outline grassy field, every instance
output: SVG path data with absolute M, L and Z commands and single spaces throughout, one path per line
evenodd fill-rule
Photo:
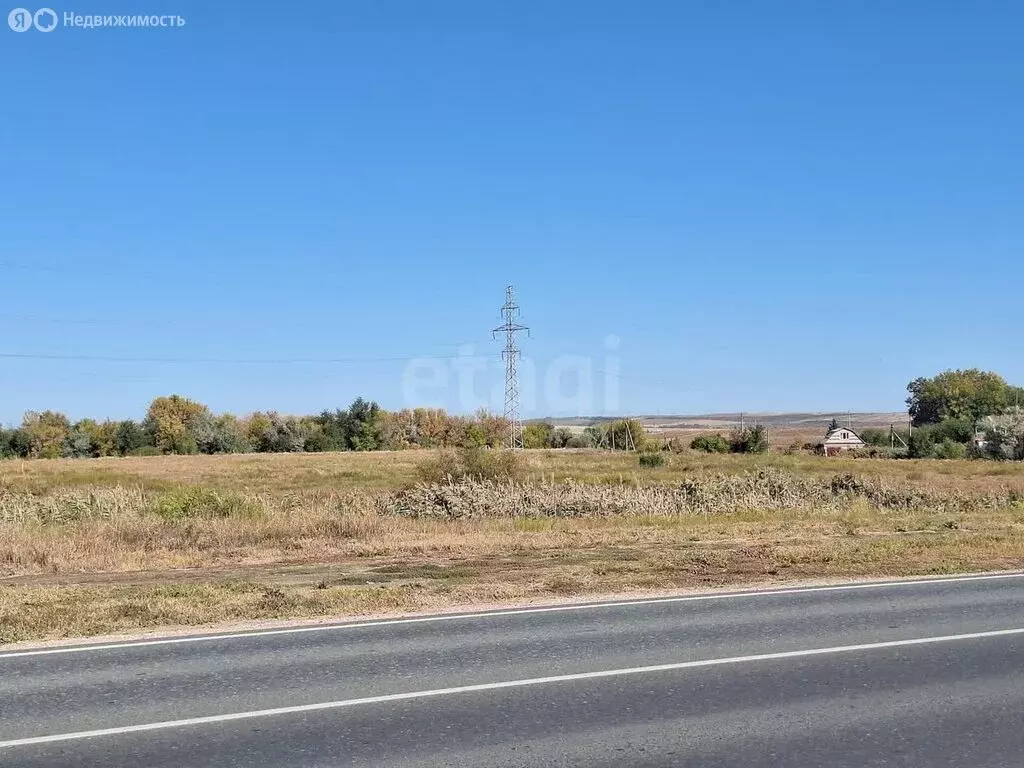
M 528 452 L 521 482 L 407 489 L 417 483 L 419 462 L 434 460 L 430 451 L 391 453 L 215 456 L 0 462 L 0 642 L 258 619 L 355 615 L 583 595 L 773 582 L 786 579 L 891 576 L 1021 567 L 1024 563 L 1024 465 L 987 462 L 896 461 L 792 456 L 673 455 L 666 467 L 640 469 L 635 454 L 555 451 Z
M 434 455 L 430 450 L 387 452 L 300 454 L 262 454 L 88 459 L 24 460 L 0 460 L 0 489 L 44 492 L 61 487 L 136 487 L 157 492 L 186 484 L 248 493 L 277 495 L 310 490 L 391 490 L 416 482 L 418 465 Z M 808 454 L 712 455 L 690 452 L 672 456 L 665 467 L 641 470 L 634 454 L 623 452 L 572 450 L 541 450 L 524 452 L 527 477 L 531 480 L 551 479 L 603 483 L 675 483 L 696 473 L 741 473 L 762 466 L 776 467 L 804 475 L 823 477 L 846 473 L 891 479 L 930 486 L 955 487 L 981 491 L 1006 486 L 1024 488 L 1024 465 L 981 461 L 883 460 L 820 457 Z

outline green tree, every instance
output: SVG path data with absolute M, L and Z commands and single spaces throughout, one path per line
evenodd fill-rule
M 998 374 L 977 369 L 948 370 L 932 378 L 917 378 L 908 385 L 909 396 L 906 400 L 914 426 L 937 423 L 951 419 L 968 421 L 972 424 L 989 415 L 998 415 L 1015 402 L 1018 390 L 1010 385 Z
M 7 430 L 5 442 L 6 448 L 3 448 L 10 457 L 29 458 L 31 451 L 30 437 L 28 432 L 23 427 Z
M 346 410 L 336 409 L 333 413 L 325 410 L 315 419 L 324 433 L 321 442 L 325 450 L 377 450 L 384 439 L 385 422 L 383 412 L 377 403 L 358 397 Z M 390 437 L 396 436 L 391 432 Z
M 7 429 L 0 426 L 0 459 L 5 458 L 12 458 L 18 455 L 14 446 L 15 429 Z
M 628 450 L 632 449 L 643 451 L 647 445 L 648 439 L 647 433 L 642 424 L 637 419 L 620 419 L 612 422 L 607 426 L 604 437 L 607 447 L 612 447 L 617 450 Z
M 150 437 L 140 424 L 131 419 L 118 422 L 115 427 L 115 444 L 117 453 L 123 456 L 132 454 L 141 448 L 152 445 Z
M 350 447 L 354 450 L 365 451 L 377 450 L 380 444 L 380 437 L 379 426 L 382 411 L 376 402 L 368 401 L 359 396 L 350 406 L 348 410 L 349 436 Z

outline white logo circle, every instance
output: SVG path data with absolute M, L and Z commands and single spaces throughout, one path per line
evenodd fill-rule
M 16 8 L 11 10 L 8 16 L 8 24 L 11 29 L 16 32 L 24 32 L 31 28 L 33 19 L 32 12 L 24 8 Z
M 34 24 L 37 30 L 41 32 L 49 32 L 54 30 L 57 25 L 57 19 L 56 12 L 50 8 L 41 8 L 35 12 L 33 19 Z

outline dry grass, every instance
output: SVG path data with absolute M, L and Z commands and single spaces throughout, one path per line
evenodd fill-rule
M 393 452 L 307 454 L 276 454 L 0 461 L 0 488 L 44 491 L 56 487 L 93 487 L 134 486 L 157 491 L 185 484 L 257 494 L 280 494 L 313 489 L 394 489 L 417 481 L 417 466 L 435 455 L 433 451 L 413 450 Z M 775 467 L 802 475 L 821 477 L 850 473 L 936 487 L 983 491 L 1007 486 L 1024 489 L 1024 464 L 980 461 L 899 460 L 826 458 L 810 455 L 712 455 L 690 452 L 672 456 L 667 466 L 640 470 L 635 453 L 576 450 L 527 451 L 525 455 L 529 479 L 575 480 L 594 483 L 674 483 L 699 473 L 737 474 L 762 467 Z
M 1020 567 L 1024 561 L 1024 467 L 977 462 L 901 462 L 801 457 L 673 456 L 669 466 L 641 471 L 634 456 L 579 452 L 530 452 L 526 484 L 409 487 L 426 452 L 281 456 L 168 457 L 82 461 L 1 462 L 0 476 L 0 642 L 246 619 L 355 615 L 560 596 L 720 585 L 810 577 L 885 576 Z M 859 479 L 832 480 L 852 470 Z

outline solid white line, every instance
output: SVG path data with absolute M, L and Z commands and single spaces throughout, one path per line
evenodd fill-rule
M 17 739 L 0 742 L 0 749 L 135 733 L 282 715 L 305 713 L 366 705 L 565 682 L 683 670 L 696 668 L 901 647 L 1009 636 L 1024 634 L 1024 627 L 954 635 L 938 636 L 852 645 L 711 659 L 534 678 L 383 695 L 352 699 L 209 716 Z
M 718 593 L 656 598 L 507 609 L 472 613 L 445 614 L 322 625 L 303 626 L 210 635 L 197 635 L 79 646 L 47 648 L 0 653 L 0 660 L 13 658 L 168 645 L 258 637 L 333 631 L 450 621 L 483 619 L 510 616 L 692 602 L 770 597 L 814 593 L 822 593 L 931 585 L 993 580 L 1024 578 L 1024 572 L 1015 572 L 956 577 L 913 579 L 885 582 L 868 582 L 816 587 L 800 587 L 728 593 Z

